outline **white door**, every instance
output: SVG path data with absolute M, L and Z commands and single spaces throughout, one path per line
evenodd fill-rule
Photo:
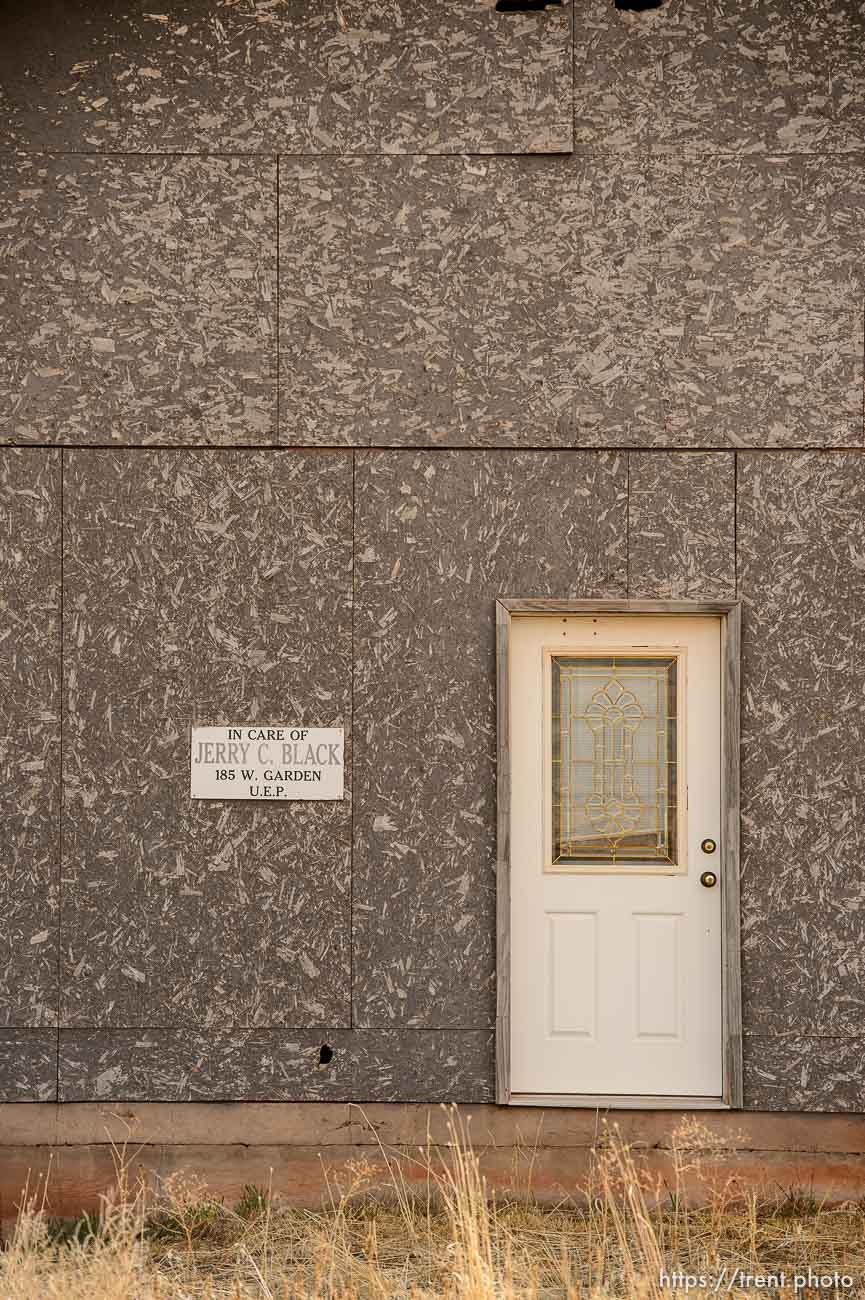
M 721 892 L 719 874 L 721 755 L 721 619 L 713 616 L 565 615 L 513 616 L 511 623 L 511 1092 L 519 1094 L 720 1098 L 722 1093 Z

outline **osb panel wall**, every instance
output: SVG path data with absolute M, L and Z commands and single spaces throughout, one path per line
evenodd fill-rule
M 0 1084 L 3 1096 L 47 1100 L 55 1097 L 57 1077 L 58 935 L 60 783 L 60 452 L 36 449 L 5 449 L 0 458 L 0 771 L 0 1035 Z
M 863 328 L 862 212 L 865 205 L 865 154 L 832 158 L 712 156 L 697 166 L 676 156 L 618 156 L 612 166 L 582 150 L 567 158 L 386 158 L 373 169 L 366 159 L 280 160 L 280 322 L 281 442 L 371 445 L 712 447 L 853 445 L 861 440 Z
M 626 15 L 604 0 L 527 15 L 499 15 L 488 2 L 185 0 L 162 16 L 139 6 L 33 5 L 4 5 L 0 51 L 0 616 L 3 924 L 0 942 L 0 1095 L 4 1099 L 490 1100 L 493 1086 L 494 880 L 493 600 L 497 594 L 743 599 L 743 920 L 747 1106 L 764 1110 L 863 1108 L 862 655 L 865 597 L 863 447 L 864 18 L 850 6 L 824 15 L 784 4 L 668 0 L 660 10 Z M 345 725 L 349 742 L 347 798 L 340 806 L 193 807 L 186 795 L 185 727 L 231 717 Z
M 147 12 L 139 2 L 105 10 L 84 0 L 51 0 L 36 13 L 26 0 L 10 0 L 0 72 L 7 102 L 0 147 L 107 153 L 363 153 L 536 153 L 569 151 L 573 145 L 571 29 L 570 8 L 544 14 L 500 15 L 492 0 L 344 0 L 269 0 L 180 0 L 166 13 Z
M 627 463 L 623 454 L 579 452 L 377 452 L 357 453 L 355 532 L 355 723 L 354 1010 L 356 1024 L 473 1028 L 493 1024 L 495 807 L 494 598 L 520 590 L 561 597 L 623 595 L 626 589 Z
M 274 442 L 276 417 L 275 370 L 276 161 L 251 158 L 25 156 L 0 158 L 0 213 L 7 256 L 2 317 L 7 344 L 0 367 L 0 390 L 5 437 L 24 442 L 83 444 L 254 444 Z
M 346 727 L 350 761 L 351 647 L 351 466 L 349 456 L 146 451 L 77 451 L 64 453 L 64 836 L 61 1022 L 64 1026 L 212 1028 L 349 1024 L 349 891 L 351 800 L 284 805 L 274 811 L 258 803 L 189 800 L 188 725 L 254 718 Z

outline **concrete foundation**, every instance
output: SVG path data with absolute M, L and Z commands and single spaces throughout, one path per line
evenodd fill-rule
M 579 1205 L 596 1180 L 598 1149 L 615 1126 L 660 1200 L 682 1189 L 694 1205 L 720 1193 L 733 1200 L 754 1192 L 762 1199 L 781 1200 L 794 1193 L 833 1203 L 865 1197 L 865 1124 L 860 1117 L 835 1114 L 785 1115 L 770 1113 L 643 1111 L 538 1110 L 480 1105 L 458 1109 L 398 1104 L 262 1103 L 88 1104 L 0 1106 L 0 1216 L 7 1225 L 14 1219 L 25 1186 L 40 1196 L 47 1178 L 49 1212 L 61 1218 L 99 1209 L 100 1197 L 115 1184 L 118 1159 L 125 1159 L 131 1177 L 155 1189 L 166 1175 L 183 1169 L 202 1177 L 213 1194 L 232 1205 L 247 1183 L 267 1188 L 285 1203 L 312 1207 L 326 1203 L 352 1184 L 354 1163 L 364 1159 L 371 1167 L 366 1192 L 386 1197 L 396 1177 L 425 1199 L 455 1142 L 455 1126 L 468 1134 L 490 1188 L 498 1197 L 532 1199 L 548 1204 Z

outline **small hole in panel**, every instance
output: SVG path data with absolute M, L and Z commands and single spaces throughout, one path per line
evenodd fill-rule
M 325 1043 L 321 1045 L 319 1052 L 319 1065 L 327 1065 L 332 1061 L 334 1053 L 332 1048 L 329 1044 Z
M 639 12 L 661 8 L 663 4 L 663 0 L 615 0 L 615 9 L 622 11 L 628 11 Z

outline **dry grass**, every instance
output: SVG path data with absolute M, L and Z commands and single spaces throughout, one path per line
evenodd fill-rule
M 118 1153 L 118 1185 L 96 1222 L 83 1222 L 64 1238 L 43 1204 L 28 1200 L 0 1262 L 0 1300 L 281 1300 L 310 1296 L 326 1300 L 432 1300 L 532 1300 L 555 1296 L 573 1300 L 659 1300 L 677 1293 L 661 1282 L 661 1271 L 707 1276 L 708 1287 L 692 1286 L 689 1296 L 713 1295 L 715 1280 L 726 1267 L 723 1294 L 753 1297 L 754 1285 L 725 1287 L 733 1268 L 764 1276 L 783 1269 L 792 1285 L 758 1290 L 763 1295 L 865 1296 L 865 1214 L 861 1205 L 824 1208 L 793 1197 L 773 1205 L 731 1200 L 730 1187 L 705 1186 L 705 1205 L 689 1209 L 684 1188 L 700 1178 L 705 1155 L 713 1155 L 711 1135 L 698 1123 L 680 1128 L 674 1148 L 672 1182 L 661 1188 L 646 1177 L 634 1152 L 612 1131 L 596 1150 L 590 1181 L 578 1201 L 554 1209 L 490 1197 L 457 1112 L 451 1113 L 449 1158 L 431 1146 L 419 1154 L 429 1175 L 429 1195 L 421 1200 L 405 1183 L 399 1162 L 382 1149 L 391 1182 L 385 1203 L 368 1195 L 376 1168 L 363 1160 L 352 1168 L 350 1185 L 334 1191 L 329 1208 L 315 1212 L 284 1207 L 258 1189 L 249 1189 L 234 1210 L 208 1197 L 207 1189 L 192 1175 L 167 1178 L 156 1198 L 128 1184 L 124 1152 Z M 792 1286 L 793 1274 L 809 1269 L 825 1273 L 837 1270 L 854 1278 L 854 1286 L 818 1292 Z

